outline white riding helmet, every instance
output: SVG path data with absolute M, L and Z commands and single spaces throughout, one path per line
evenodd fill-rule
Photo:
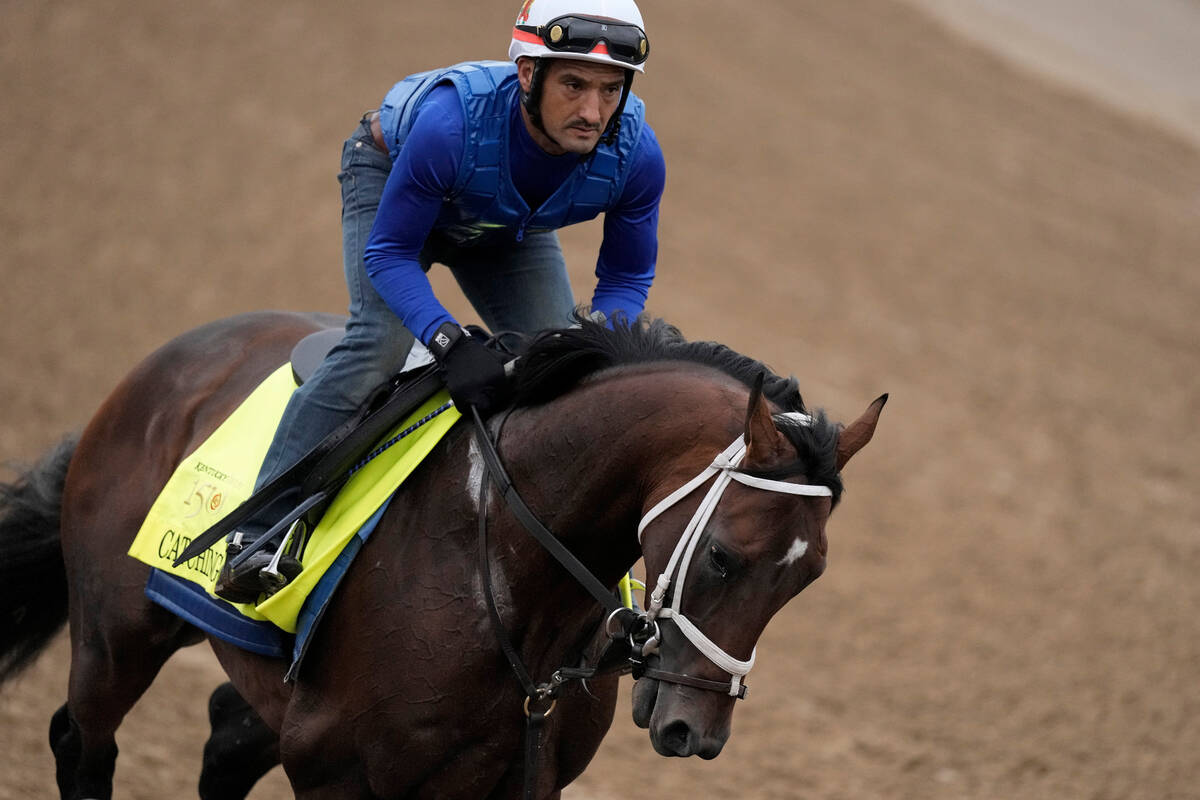
M 508 53 L 513 62 L 522 56 L 572 59 L 609 64 L 640 73 L 649 54 L 649 46 L 641 13 L 633 0 L 525 0 L 516 20 Z

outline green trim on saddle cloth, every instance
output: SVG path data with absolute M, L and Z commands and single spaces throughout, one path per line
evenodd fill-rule
M 221 541 L 201 555 L 176 567 L 171 563 L 190 541 L 213 525 L 248 498 L 286 404 L 296 386 L 289 365 L 285 364 L 269 377 L 204 442 L 179 465 L 156 500 L 128 552 L 141 562 L 189 581 L 213 595 L 213 587 L 225 559 L 225 541 Z M 336 497 L 313 532 L 303 554 L 304 571 L 286 587 L 256 607 L 247 603 L 233 606 L 252 620 L 268 620 L 289 633 L 296 633 L 297 618 L 305 598 L 357 531 L 383 504 L 462 415 L 453 406 L 376 457 L 354 474 Z M 386 441 L 449 401 L 447 391 L 438 392 L 382 438 Z

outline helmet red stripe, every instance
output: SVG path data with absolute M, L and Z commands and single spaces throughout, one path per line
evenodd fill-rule
M 513 39 L 533 44 L 543 44 L 541 37 L 534 33 L 523 31 L 514 27 L 513 34 L 512 33 Z

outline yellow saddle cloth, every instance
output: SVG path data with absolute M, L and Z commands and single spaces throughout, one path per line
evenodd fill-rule
M 215 597 L 212 589 L 225 560 L 225 541 L 220 541 L 202 554 L 176 567 L 171 562 L 189 543 L 248 498 L 285 407 L 296 386 L 290 365 L 285 364 L 270 376 L 222 423 L 220 427 L 179 465 L 152 506 L 128 554 L 153 567 L 196 584 Z M 234 606 L 250 619 L 270 621 L 288 633 L 296 633 L 297 618 L 305 598 L 349 541 L 460 418 L 460 413 L 451 406 L 359 469 L 345 484 L 312 534 L 302 556 L 303 570 L 292 582 L 257 606 L 248 604 Z M 386 441 L 448 403 L 449 394 L 442 389 L 382 438 Z

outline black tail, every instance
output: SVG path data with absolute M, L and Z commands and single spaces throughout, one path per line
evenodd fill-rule
M 67 581 L 60 543 L 61 502 L 67 469 L 76 445 L 74 436 L 63 441 L 36 466 L 24 473 L 12 484 L 0 483 L 0 684 L 14 676 L 33 661 L 67 621 L 68 609 Z

